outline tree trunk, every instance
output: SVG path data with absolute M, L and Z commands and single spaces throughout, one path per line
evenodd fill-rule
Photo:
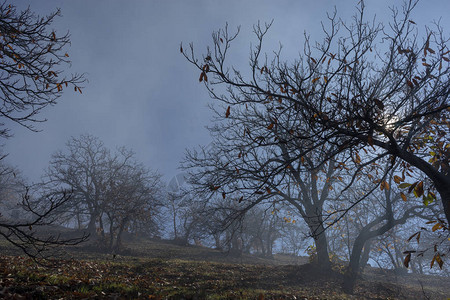
M 437 190 L 439 193 L 441 197 L 441 201 L 443 205 L 445 215 L 447 220 L 447 224 L 450 225 L 450 181 L 449 179 L 448 183 L 438 184 L 434 181 Z
M 317 262 L 320 268 L 326 270 L 331 269 L 331 264 L 329 256 L 328 247 L 327 236 L 326 238 L 325 230 L 322 223 L 315 223 L 309 224 L 309 226 L 315 242 L 317 254 Z
M 122 235 L 128 223 L 128 217 L 126 217 L 121 223 L 118 230 L 115 243 L 115 246 L 113 250 L 116 253 L 120 253 L 120 251 L 122 247 Z
M 124 226 L 120 226 L 119 231 L 118 231 L 115 243 L 114 250 L 113 248 L 114 253 L 120 253 L 120 252 L 122 245 L 122 235 L 124 228 Z
M 213 235 L 215 242 L 215 246 L 217 250 L 223 250 L 220 238 L 220 234 L 213 234 Z
M 361 234 L 356 239 L 353 246 L 349 264 L 344 277 L 343 289 L 345 293 L 349 294 L 353 294 L 354 288 L 355 282 L 356 284 L 356 279 L 359 273 L 360 265 L 360 260 L 361 254 L 364 244 L 367 239 L 363 238 Z
M 175 203 L 172 203 L 173 215 L 173 221 L 174 235 L 174 239 L 175 241 L 178 237 L 177 230 L 176 217 L 177 219 L 176 208 L 174 204 Z
M 114 226 L 112 219 L 110 219 L 109 238 L 109 249 L 113 249 L 114 237 L 114 228 L 113 224 Z M 106 239 L 105 242 L 106 243 Z M 106 244 L 104 245 L 106 246 Z
M 90 217 L 87 230 L 89 235 L 90 235 L 91 239 L 94 238 L 94 240 L 97 236 L 97 231 L 96 222 L 99 215 L 98 213 L 94 212 L 93 212 Z
M 362 256 L 360 260 L 360 271 L 363 272 L 365 267 L 366 267 L 368 262 L 371 248 L 372 242 L 373 240 L 371 239 L 366 241 L 364 246 Z
M 81 215 L 80 211 L 78 211 L 76 212 L 77 226 L 80 231 L 82 227 Z

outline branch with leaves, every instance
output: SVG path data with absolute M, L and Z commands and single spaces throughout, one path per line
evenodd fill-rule
M 60 11 L 56 10 L 47 16 L 41 17 L 34 14 L 29 8 L 19 12 L 14 5 L 8 4 L 4 1 L 0 6 L 0 99 L 2 103 L 0 107 L 0 117 L 13 121 L 32 130 L 36 130 L 32 123 L 46 121 L 36 116 L 43 108 L 56 103 L 57 98 L 61 96 L 64 89 L 71 87 L 80 93 L 85 79 L 83 74 L 66 75 L 62 67 L 70 65 L 69 55 L 65 50 L 70 43 L 70 35 L 66 33 L 61 35 L 49 28 L 56 17 L 60 15 Z M 9 136 L 7 127 L 0 130 L 0 136 L 7 137 Z

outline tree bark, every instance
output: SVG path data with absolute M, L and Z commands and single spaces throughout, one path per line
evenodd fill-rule
M 361 254 L 364 244 L 367 239 L 364 238 L 363 235 L 359 235 L 356 239 L 353 246 L 351 255 L 349 265 L 345 274 L 344 278 L 343 289 L 345 293 L 349 294 L 353 294 L 355 282 L 359 272 L 360 266 L 360 260 Z
M 214 239 L 215 241 L 215 245 L 216 249 L 221 251 L 223 250 L 220 238 L 220 234 L 213 234 Z
M 362 273 L 367 265 L 369 258 L 372 242 L 373 240 L 371 239 L 366 241 L 364 246 L 362 256 L 360 260 L 360 270 Z
M 439 184 L 435 182 L 435 186 L 441 197 L 441 201 L 443 206 L 445 215 L 447 220 L 447 224 L 450 225 L 450 178 L 447 183 L 439 183 Z
M 317 254 L 317 262 L 320 268 L 326 270 L 331 269 L 331 264 L 329 256 L 328 248 L 328 244 L 324 229 L 322 223 L 313 223 L 308 225 L 309 226 L 315 242 Z
M 98 214 L 94 212 L 95 213 L 92 213 L 90 217 L 90 221 L 89 221 L 87 230 L 91 238 L 95 238 L 97 235 L 96 221 L 98 217 Z

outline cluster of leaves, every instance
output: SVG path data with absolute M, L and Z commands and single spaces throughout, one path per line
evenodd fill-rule
M 424 227 L 421 227 L 421 230 L 416 232 L 407 239 L 409 243 L 414 237 L 418 245 L 420 242 L 422 232 L 430 232 L 438 234 L 435 240 L 435 243 L 429 248 L 433 248 L 433 255 L 430 264 L 430 270 L 436 262 L 442 271 L 444 264 L 444 259 L 447 251 L 445 250 L 448 246 L 450 239 L 450 235 L 448 226 L 445 221 L 439 218 L 436 220 L 432 220 L 425 223 L 428 225 L 432 225 L 430 230 Z M 404 261 L 404 266 L 408 268 L 411 260 L 411 255 L 416 252 L 418 257 L 423 257 L 425 253 L 428 249 L 419 251 L 413 250 L 404 251 L 404 254 L 406 254 Z M 441 248 L 441 251 L 438 250 Z

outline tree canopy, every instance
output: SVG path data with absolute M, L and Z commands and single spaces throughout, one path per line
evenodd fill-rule
M 258 43 L 252 48 L 249 61 L 250 69 L 243 71 L 228 63 L 228 54 L 239 32 L 232 34 L 227 27 L 213 34 L 213 44 L 199 60 L 192 45 L 187 49 L 180 49 L 187 60 L 197 67 L 200 73 L 199 81 L 204 83 L 211 97 L 223 106 L 215 108 L 221 133 L 214 133 L 226 138 L 247 135 L 245 142 L 239 145 L 242 155 L 254 154 L 253 160 L 260 158 L 261 153 L 253 150 L 274 145 L 290 149 L 288 159 L 270 159 L 270 174 L 283 174 L 296 163 L 304 161 L 312 152 L 318 158 L 308 170 L 312 170 L 331 160 L 337 160 L 340 167 L 353 170 L 347 188 L 362 176 L 367 176 L 381 189 L 390 189 L 385 177 L 388 173 L 383 162 L 387 160 L 392 168 L 399 160 L 401 168 L 394 178 L 395 183 L 422 199 L 425 204 L 436 200 L 437 190 L 448 223 L 450 219 L 449 128 L 450 56 L 444 29 L 436 22 L 425 28 L 426 35 L 419 35 L 418 26 L 410 17 L 417 1 L 406 1 L 400 9 L 392 8 L 392 20 L 387 25 L 373 21 L 366 21 L 364 1 L 360 1 L 357 11 L 350 24 L 338 19 L 336 12 L 328 16 L 329 24 L 323 26 L 324 37 L 322 42 L 312 42 L 306 34 L 303 53 L 291 62 L 283 61 L 281 49 L 271 56 L 262 52 L 263 42 L 272 24 L 256 24 L 254 30 Z M 222 166 L 235 163 L 236 159 L 229 162 L 222 161 Z M 233 142 L 231 138 L 228 145 L 233 149 Z M 368 194 L 360 196 L 361 202 Z

